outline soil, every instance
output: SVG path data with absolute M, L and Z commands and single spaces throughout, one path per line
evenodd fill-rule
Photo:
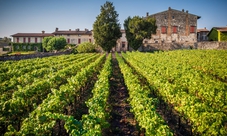
M 110 124 L 110 128 L 104 131 L 103 134 L 105 136 L 135 136 L 144 135 L 143 133 L 139 131 L 139 128 L 133 114 L 130 111 L 130 106 L 127 100 L 129 96 L 127 88 L 124 83 L 123 75 L 121 74 L 119 66 L 114 53 L 112 55 L 112 67 L 113 71 L 112 76 L 110 79 L 110 89 L 109 104 L 111 105 L 110 118 L 109 122 Z

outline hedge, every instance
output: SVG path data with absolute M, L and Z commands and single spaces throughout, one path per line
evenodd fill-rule
M 43 43 L 13 43 L 13 51 L 39 51 L 39 52 L 43 51 L 42 44 Z

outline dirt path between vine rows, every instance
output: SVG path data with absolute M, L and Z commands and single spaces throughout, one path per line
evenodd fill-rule
M 110 80 L 110 92 L 109 103 L 111 106 L 110 119 L 109 124 L 110 122 L 110 128 L 106 131 L 104 135 L 107 136 L 137 136 L 141 135 L 137 127 L 137 126 L 136 122 L 132 113 L 130 113 L 130 106 L 127 100 L 129 96 L 127 88 L 124 83 L 123 75 L 121 74 L 119 66 L 114 53 L 112 55 L 112 64 L 113 72 L 112 76 Z

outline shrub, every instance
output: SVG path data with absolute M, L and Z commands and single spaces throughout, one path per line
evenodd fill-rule
M 78 45 L 77 49 L 78 53 L 87 53 L 96 52 L 95 48 L 96 50 L 96 45 L 92 43 L 88 42 L 84 42 L 84 43 Z

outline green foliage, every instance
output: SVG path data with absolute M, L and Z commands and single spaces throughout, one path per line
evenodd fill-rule
M 54 37 L 50 36 L 48 37 L 44 37 L 43 41 L 42 39 L 42 44 L 43 48 L 47 50 L 48 51 L 52 50 L 53 47 L 52 47 L 47 43 Z
M 155 52 L 154 54 L 137 52 L 129 52 L 121 54 L 127 62 L 140 74 L 144 76 L 147 80 L 150 86 L 154 89 L 153 93 L 155 93 L 158 97 L 163 99 L 167 103 L 171 104 L 172 108 L 176 110 L 182 118 L 188 119 L 192 125 L 192 129 L 193 135 L 201 135 L 206 136 L 210 135 L 215 136 L 226 136 L 227 134 L 226 125 L 222 125 L 227 121 L 226 108 L 226 102 L 227 98 L 226 91 L 226 59 L 225 60 L 227 51 L 223 50 L 186 50 L 182 51 L 178 50 L 179 51 L 163 52 Z
M 43 50 L 42 47 L 42 43 L 13 43 L 13 51 L 42 51 Z
M 85 42 L 80 44 L 79 44 L 77 48 L 76 48 L 79 54 L 80 53 L 88 53 L 95 52 L 96 47 L 95 44 L 89 42 Z
M 115 6 L 114 8 L 113 3 L 107 1 L 102 7 L 101 5 L 101 12 L 96 18 L 96 20 L 93 25 L 93 30 L 95 42 L 100 46 L 101 46 L 104 51 L 110 52 L 111 49 L 116 46 L 116 41 L 121 37 L 120 24 L 119 22 L 118 24 L 118 15 L 116 11 L 115 10 Z
M 54 37 L 50 36 L 52 37 L 45 37 L 42 42 L 43 44 L 43 48 L 44 48 L 48 51 L 50 51 L 64 49 L 64 48 L 66 45 L 66 39 L 63 37 Z
M 156 23 L 156 20 L 153 18 L 142 18 L 138 16 L 134 16 L 133 18 L 129 17 L 124 21 L 124 26 L 126 33 L 126 37 L 130 46 L 135 50 L 136 50 L 141 46 L 144 39 L 146 38 L 150 39 L 151 38 L 151 34 L 155 34 L 156 32 L 157 27 L 155 23 Z
M 218 31 L 217 30 L 213 28 L 209 34 L 208 37 L 209 41 L 218 41 Z
M 156 98 L 149 97 L 149 94 L 150 96 L 152 90 L 150 90 L 148 86 L 142 85 L 137 75 L 134 74 L 132 69 L 124 62 L 123 58 L 118 55 L 118 53 L 115 53 L 122 75 L 123 73 L 124 81 L 125 83 L 129 92 L 129 99 L 128 99 L 132 108 L 130 110 L 134 115 L 140 127 L 145 129 L 146 135 L 149 136 L 155 135 L 162 136 L 162 135 L 167 136 L 172 136 L 173 134 L 170 130 L 168 126 L 158 113 L 156 111 L 156 106 L 157 102 L 158 102 Z
M 221 36 L 220 34 L 221 38 L 220 37 L 221 41 L 227 41 L 227 32 L 221 32 Z

